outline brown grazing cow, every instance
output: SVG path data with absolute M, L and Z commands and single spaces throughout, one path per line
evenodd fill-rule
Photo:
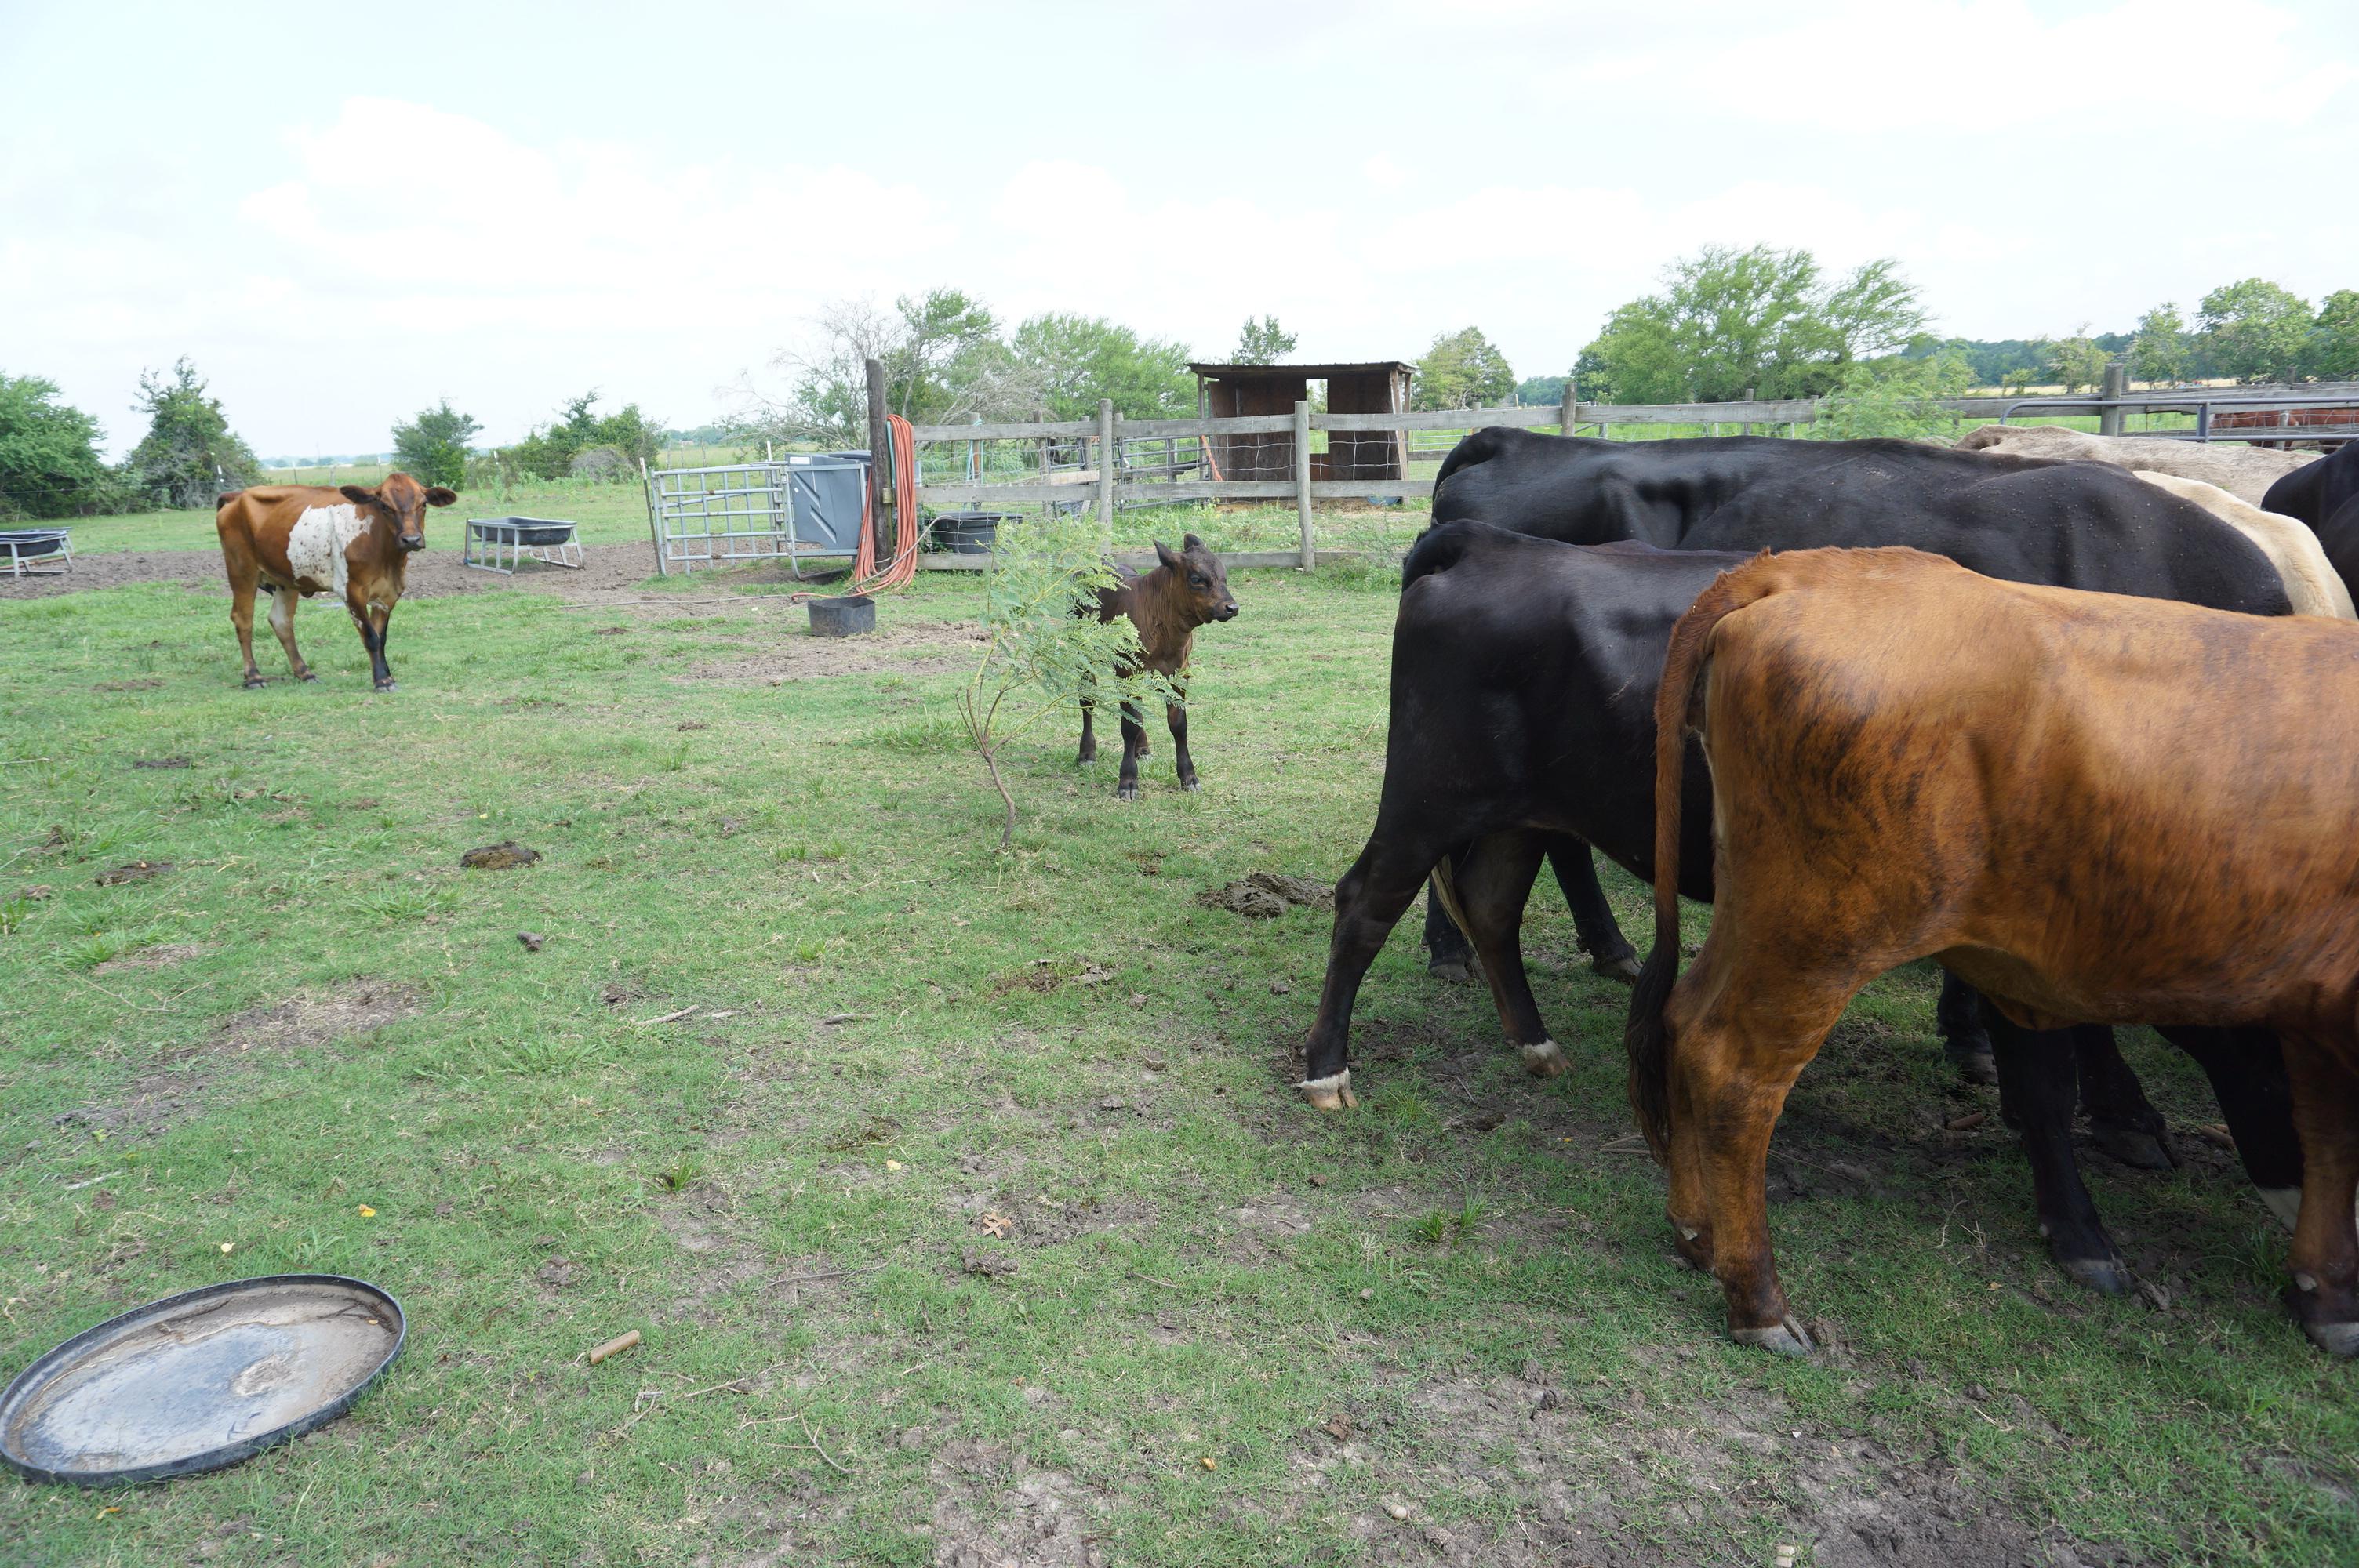
M 451 505 L 459 497 L 448 488 L 423 486 L 407 473 L 394 472 L 374 492 L 362 487 L 270 486 L 227 493 L 218 501 L 216 524 L 233 597 L 232 618 L 244 658 L 244 683 L 249 690 L 265 685 L 253 655 L 253 611 L 257 586 L 271 593 L 270 622 L 299 680 L 316 679 L 297 648 L 293 628 L 297 598 L 331 592 L 342 600 L 370 655 L 375 690 L 396 688 L 385 652 L 388 618 L 403 589 L 408 555 L 423 546 L 425 508 Z
M 1669 1207 L 1681 1252 L 1723 1282 L 1733 1337 L 1792 1354 L 1810 1348 L 1777 1282 L 1766 1222 L 1765 1157 L 1786 1092 L 1854 993 L 1891 968 L 1931 956 L 1984 994 L 2011 1030 L 2133 1022 L 2273 1028 L 2281 1038 L 2304 1165 L 2287 1301 L 2312 1340 L 2336 1356 L 2359 1354 L 2359 626 L 2320 618 L 2251 618 L 2183 604 L 2001 582 L 1910 549 L 1815 550 L 1760 557 L 1719 578 L 1676 625 L 1657 703 L 1656 943 L 1634 997 L 1627 1038 L 1633 1105 L 1670 1179 Z M 1681 773 L 1688 733 L 1700 736 L 1712 782 L 1713 923 L 1694 965 L 1678 982 Z
M 1117 568 L 1121 586 L 1099 593 L 1097 613 L 1102 624 L 1126 614 L 1136 630 L 1143 650 L 1143 666 L 1168 677 L 1180 699 L 1167 706 L 1167 720 L 1175 743 L 1177 773 L 1181 788 L 1192 792 L 1201 787 L 1189 751 L 1184 678 L 1195 630 L 1205 623 L 1233 620 L 1239 611 L 1219 558 L 1194 534 L 1187 534 L 1180 553 L 1157 541 L 1158 568 L 1141 576 Z M 1124 750 L 1116 794 L 1124 801 L 1137 797 L 1137 762 L 1147 751 L 1145 728 L 1134 705 L 1122 706 L 1120 721 Z M 1082 723 L 1077 762 L 1094 762 L 1093 701 L 1086 697 L 1081 702 Z

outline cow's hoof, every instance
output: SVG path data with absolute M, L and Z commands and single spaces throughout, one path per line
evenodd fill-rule
M 2098 1148 L 2114 1160 L 2136 1169 L 2154 1171 L 2168 1171 L 2176 1168 L 2177 1162 L 2160 1137 L 2136 1129 L 2117 1125 L 2094 1125 L 2092 1129 L 2093 1138 Z
M 1593 957 L 1591 967 L 1598 975 L 1626 983 L 1635 983 L 1639 977 L 1641 966 L 1635 953 Z
M 1561 1075 L 1569 1069 L 1569 1065 L 1561 1049 L 1551 1038 L 1540 1042 L 1520 1045 L 1519 1050 L 1527 1073 L 1536 1077 L 1548 1078 Z
M 381 682 L 375 683 L 374 689 L 378 692 L 392 692 L 397 689 L 396 682 L 388 680 Z
M 1126 802 L 1136 801 L 1138 797 L 1138 788 L 1135 784 L 1119 786 L 1114 795 L 1118 801 Z
M 1442 958 L 1430 961 L 1428 971 L 1432 977 L 1452 983 L 1467 983 L 1474 978 L 1472 964 L 1467 960 L 1456 958 Z
M 1188 793 L 1199 793 L 1202 787 L 1200 780 L 1194 777 L 1190 777 L 1180 781 L 1181 788 Z
M 320 678 L 316 672 L 307 670 L 299 673 L 297 678 L 302 682 L 310 683 L 316 682 Z
M 1778 1355 L 1799 1357 L 1810 1355 L 1816 1347 L 1807 1333 L 1797 1320 L 1788 1314 L 1778 1324 L 1763 1327 L 1730 1328 L 1731 1338 L 1737 1343 L 1760 1347 Z
M 1296 1087 L 1312 1108 L 1328 1111 L 1357 1108 L 1358 1101 L 1351 1085 L 1349 1068 L 1326 1077 L 1300 1082 Z
M 2059 1257 L 2056 1260 L 2059 1268 L 2076 1282 L 2096 1292 L 2110 1296 L 2123 1296 L 2131 1289 L 2130 1275 L 2125 1263 L 2118 1257 L 2074 1258 Z
M 1994 1054 L 1987 1039 L 1961 1048 L 1953 1044 L 1948 1048 L 1947 1053 L 1962 1081 L 1974 1085 L 1995 1086 L 1998 1080 Z
M 1079 753 L 1076 758 L 1076 765 L 1086 765 L 1094 763 L 1096 760 L 1096 753 L 1093 750 Z
M 257 676 L 245 679 L 243 683 L 244 689 L 250 690 L 262 689 L 267 684 L 264 678 Z

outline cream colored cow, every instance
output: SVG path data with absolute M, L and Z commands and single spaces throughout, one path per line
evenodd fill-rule
M 1995 451 L 2032 458 L 2108 462 L 2123 468 L 2169 474 L 2216 487 L 2253 505 L 2260 505 L 2270 485 L 2287 473 L 2316 460 L 2320 454 L 2276 451 L 2237 443 L 2210 443 L 2154 438 L 2106 438 L 2057 426 L 1993 426 L 1970 430 L 1956 444 L 1960 449 Z
M 2295 613 L 2359 621 L 2348 589 L 2330 563 L 2313 531 L 2297 518 L 2261 510 L 2216 486 L 2166 472 L 2133 470 L 2138 478 L 2199 505 L 2250 539 L 2275 565 L 2286 588 Z

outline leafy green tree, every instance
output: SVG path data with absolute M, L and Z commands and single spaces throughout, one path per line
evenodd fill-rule
M 2312 325 L 2312 315 L 2306 302 L 2285 288 L 2256 276 L 2214 289 L 2203 297 L 2198 310 L 2202 344 L 2214 372 L 2246 384 L 2292 380 L 2299 372 Z
M 2318 310 L 2303 357 L 2304 373 L 2321 380 L 2359 380 L 2359 291 L 2345 289 L 2330 293 Z
M 2110 356 L 2092 339 L 2085 322 L 2074 335 L 2049 343 L 2045 368 L 2070 394 L 2084 386 L 2094 388 L 2101 384 Z
M 0 373 L 0 518 L 56 518 L 101 508 L 109 495 L 111 476 L 98 448 L 103 433 L 95 418 L 60 400 L 57 384 L 39 376 L 11 377 Z
M 960 694 L 961 719 L 1005 806 L 1000 849 L 1009 849 L 1017 809 L 1000 763 L 1007 745 L 1053 714 L 1069 712 L 1083 695 L 1106 705 L 1166 703 L 1175 696 L 1168 680 L 1138 665 L 1141 650 L 1136 629 L 1126 616 L 1102 624 L 1094 611 L 1094 595 L 1117 581 L 1103 557 L 1094 520 L 1053 510 L 1033 521 L 1004 524 L 996 535 L 984 614 L 987 646 Z
M 1165 340 L 1139 338 L 1132 330 L 1101 319 L 1055 312 L 1028 318 L 1016 329 L 1010 344 L 1013 359 L 1031 372 L 1038 389 L 1038 402 L 1057 420 L 1094 418 L 1100 398 L 1111 398 L 1117 412 L 1126 417 L 1174 416 L 1193 411 L 1195 388 L 1185 368 L 1190 355 L 1185 345 Z
M 1456 332 L 1440 334 L 1418 363 L 1413 386 L 1412 406 L 1419 410 L 1488 407 L 1504 405 L 1516 387 L 1516 379 L 1506 357 L 1476 328 L 1470 326 Z
M 1232 356 L 1233 362 L 1240 364 L 1269 364 L 1277 362 L 1297 347 L 1297 335 L 1283 330 L 1275 316 L 1266 315 L 1257 322 L 1249 318 L 1244 322 L 1238 344 Z
M 567 400 L 552 425 L 536 429 L 506 450 L 506 459 L 524 473 L 545 481 L 576 475 L 620 480 L 636 477 L 640 463 L 654 464 L 661 449 L 664 435 L 662 425 L 646 417 L 636 402 L 603 417 L 595 412 L 601 393 L 595 388 Z M 601 456 L 585 461 L 585 455 L 594 452 Z
M 1527 378 L 1516 384 L 1513 394 L 1516 406 L 1530 407 L 1560 406 L 1566 384 L 1574 378 L 1564 375 L 1543 375 Z
M 1756 245 L 1746 250 L 1714 245 L 1670 265 L 1663 293 L 1626 303 L 1613 312 L 1598 338 L 1582 351 L 1590 380 L 1582 384 L 1583 396 L 1632 404 L 1734 400 L 1751 390 L 1763 398 L 1817 395 L 1835 386 L 1851 362 L 1900 351 L 1920 333 L 1927 319 L 1914 288 L 1890 259 L 1869 262 L 1838 282 L 1827 282 L 1810 252 Z
M 124 462 L 125 475 L 131 486 L 151 505 L 190 509 L 211 507 L 222 492 L 260 482 L 263 474 L 252 450 L 230 428 L 218 399 L 206 396 L 206 385 L 185 356 L 167 373 L 145 371 L 139 379 L 140 404 L 149 417 L 149 430 Z
M 472 416 L 451 408 L 446 396 L 434 407 L 423 410 L 411 421 L 395 425 L 392 432 L 397 460 L 401 469 L 426 484 L 459 487 L 465 476 L 471 439 L 482 427 Z
M 2176 383 L 2185 375 L 2190 359 L 2186 325 L 2175 303 L 2164 302 L 2141 316 L 2129 350 L 2131 373 L 2139 380 L 2157 383 Z
M 1940 400 L 1962 395 L 1973 383 L 1972 365 L 1964 354 L 1944 350 L 1926 357 L 1892 357 L 1851 364 L 1821 406 L 1820 418 L 1808 427 L 1810 438 L 1822 439 L 1954 438 L 1960 418 L 1940 406 Z

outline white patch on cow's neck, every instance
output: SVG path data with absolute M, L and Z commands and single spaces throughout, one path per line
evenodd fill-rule
M 348 570 L 346 552 L 352 544 L 369 529 L 370 522 L 352 503 L 306 509 L 289 530 L 287 547 L 289 567 L 298 588 L 309 591 L 328 591 L 342 599 L 346 592 Z

